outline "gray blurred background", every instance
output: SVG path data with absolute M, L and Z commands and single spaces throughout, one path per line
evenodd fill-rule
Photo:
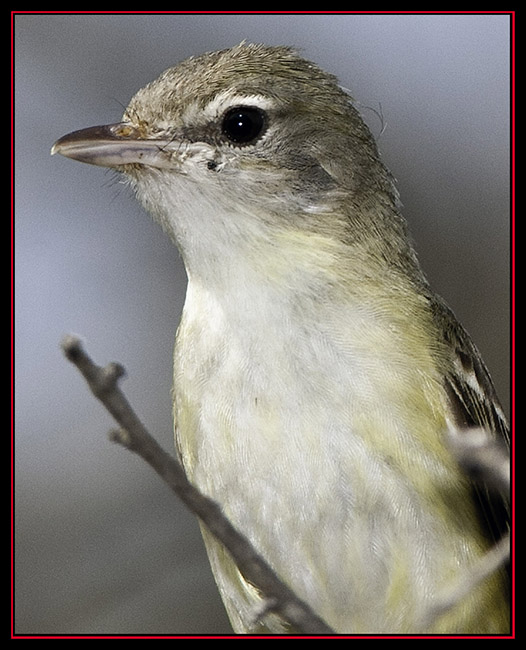
M 228 633 L 230 629 L 211 576 L 196 523 L 148 466 L 105 438 L 113 423 L 58 348 L 63 335 L 72 331 L 85 338 L 89 353 L 101 364 L 118 359 L 129 371 L 123 387 L 141 418 L 165 448 L 172 449 L 170 389 L 172 344 L 185 293 L 185 273 L 175 248 L 110 172 L 48 154 L 56 138 L 77 128 L 118 121 L 131 95 L 166 68 L 191 55 L 234 45 L 242 40 L 299 46 L 307 57 L 336 74 L 360 104 L 399 186 L 421 261 L 434 288 L 446 298 L 483 353 L 506 409 L 509 405 L 509 17 L 496 15 L 275 15 L 170 15 L 162 16 L 18 15 L 15 20 L 16 308 L 16 632 L 37 634 L 84 633 Z

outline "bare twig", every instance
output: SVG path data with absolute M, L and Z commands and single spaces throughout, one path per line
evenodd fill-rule
M 489 489 L 509 496 L 510 484 L 510 459 L 509 452 L 505 445 L 490 435 L 482 428 L 475 427 L 450 432 L 449 441 L 450 448 L 465 473 L 474 481 L 485 484 Z M 511 534 L 508 532 L 467 570 L 458 576 L 456 581 L 451 583 L 442 593 L 437 596 L 429 609 L 423 615 L 419 628 L 425 630 L 430 629 L 438 619 L 456 606 L 481 583 L 506 564 L 510 558 Z
M 218 504 L 198 491 L 188 480 L 181 466 L 173 457 L 166 453 L 149 433 L 131 407 L 118 385 L 118 381 L 124 374 L 124 368 L 118 364 L 112 363 L 105 367 L 97 366 L 85 352 L 79 339 L 70 335 L 63 340 L 62 345 L 65 355 L 78 369 L 86 379 L 91 390 L 111 414 L 121 428 L 111 434 L 112 440 L 121 444 L 141 457 L 154 469 L 187 506 L 228 550 L 244 577 L 261 591 L 272 610 L 288 622 L 300 633 L 325 635 L 335 633 L 277 577 L 270 567 L 256 552 L 246 537 L 236 530 L 222 512 Z
M 461 575 L 454 584 L 449 585 L 448 589 L 438 596 L 423 617 L 420 628 L 424 630 L 430 629 L 438 619 L 456 606 L 481 583 L 501 567 L 509 560 L 510 546 L 510 534 L 508 533 L 502 538 L 468 570 Z

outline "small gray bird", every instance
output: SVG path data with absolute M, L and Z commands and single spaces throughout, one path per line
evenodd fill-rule
M 490 548 L 495 531 L 506 527 L 500 496 L 490 500 L 484 488 L 476 487 L 458 464 L 447 441 L 472 425 L 485 428 L 491 437 L 508 439 L 508 428 L 486 368 L 472 341 L 443 302 L 431 291 L 413 251 L 393 180 L 381 161 L 371 135 L 348 96 L 333 77 L 289 48 L 244 44 L 186 60 L 137 92 L 118 124 L 87 129 L 62 137 L 53 152 L 122 172 L 146 210 L 163 226 L 180 250 L 189 279 L 186 300 L 176 339 L 174 370 L 175 445 L 186 472 L 195 485 L 218 502 L 235 526 L 246 535 L 279 576 L 338 633 L 507 633 L 509 624 L 507 587 L 502 573 L 495 572 L 424 631 L 418 625 L 437 598 Z M 203 528 L 210 563 L 235 632 L 290 631 L 285 621 L 264 610 L 261 593 L 246 581 L 222 545 Z

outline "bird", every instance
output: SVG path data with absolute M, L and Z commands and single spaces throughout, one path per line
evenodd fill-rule
M 331 74 L 290 47 L 245 42 L 230 48 L 194 56 L 170 68 L 135 94 L 118 123 L 78 130 L 59 139 L 51 151 L 79 161 L 116 170 L 179 249 L 187 275 L 186 297 L 175 340 L 173 389 L 175 448 L 189 480 L 214 500 L 282 580 L 338 634 L 506 634 L 509 629 L 509 589 L 504 569 L 496 571 L 423 631 L 419 622 L 448 585 L 482 558 L 509 525 L 507 494 L 490 492 L 460 466 L 447 440 L 481 426 L 491 439 L 509 446 L 509 427 L 481 354 L 445 302 L 432 290 L 418 260 L 393 177 L 381 159 L 376 142 L 350 95 Z M 202 531 L 212 571 L 235 633 L 292 634 L 293 627 L 265 604 L 265 595 L 243 576 L 228 552 L 203 526 Z

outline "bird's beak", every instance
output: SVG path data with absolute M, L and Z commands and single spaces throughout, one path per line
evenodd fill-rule
M 149 139 L 142 137 L 134 127 L 125 123 L 91 127 L 73 132 L 62 137 L 56 141 L 51 150 L 51 155 L 58 153 L 72 159 L 95 165 L 114 168 L 135 163 L 161 168 L 173 166 L 173 149 L 169 145 L 174 143 L 166 139 Z

